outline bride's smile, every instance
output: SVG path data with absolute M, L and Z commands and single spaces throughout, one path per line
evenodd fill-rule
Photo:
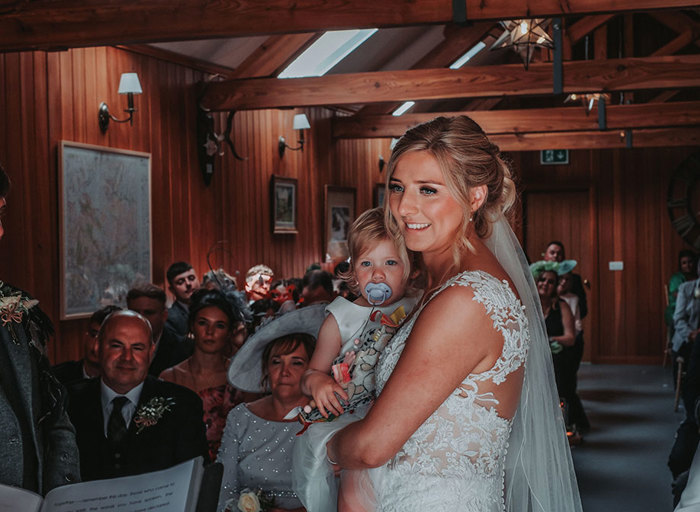
M 389 202 L 392 213 L 399 223 L 408 248 L 414 251 L 421 252 L 428 257 L 432 254 L 449 253 L 463 221 L 462 208 L 449 191 L 437 160 L 428 151 L 413 151 L 405 154 L 398 162 L 389 184 L 390 193 Z

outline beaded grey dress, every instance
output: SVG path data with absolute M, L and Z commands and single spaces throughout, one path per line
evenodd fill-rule
M 245 404 L 238 404 L 228 415 L 217 460 L 225 465 L 217 511 L 224 511 L 229 500 L 233 500 L 231 510 L 238 510 L 236 505 L 240 492 L 247 488 L 253 491 L 262 490 L 268 496 L 274 496 L 276 507 L 290 509 L 303 506 L 291 489 L 292 475 L 292 451 L 296 436 L 301 426 L 296 422 L 281 422 L 265 420 L 253 414 Z

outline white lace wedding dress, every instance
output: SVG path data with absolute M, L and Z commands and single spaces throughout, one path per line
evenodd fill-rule
M 470 374 L 461 384 L 408 440 L 397 454 L 384 466 L 368 471 L 376 501 L 376 510 L 403 512 L 433 510 L 476 512 L 501 512 L 505 510 L 504 491 L 504 470 L 512 421 L 499 415 L 498 385 L 506 381 L 511 374 L 523 366 L 527 357 L 529 342 L 528 322 L 521 303 L 505 281 L 501 281 L 483 271 L 469 271 L 454 276 L 433 294 L 431 298 L 450 286 L 467 286 L 473 288 L 474 300 L 482 304 L 495 329 L 503 335 L 504 343 L 501 356 L 490 370 L 477 374 Z M 421 308 L 398 332 L 383 353 L 376 370 L 378 393 L 382 390 L 400 357 Z M 481 388 L 485 382 L 495 392 L 484 392 Z

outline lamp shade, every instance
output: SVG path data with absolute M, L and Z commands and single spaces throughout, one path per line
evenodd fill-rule
M 126 94 L 130 93 L 135 94 L 142 94 L 142 89 L 138 77 L 137 73 L 122 73 L 120 80 L 118 92 L 120 94 Z
M 306 115 L 304 114 L 298 114 L 294 116 L 293 124 L 293 128 L 296 130 L 310 129 L 310 125 Z

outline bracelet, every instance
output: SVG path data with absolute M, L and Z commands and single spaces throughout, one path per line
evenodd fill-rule
M 337 462 L 332 460 L 328 454 L 327 452 L 326 454 L 326 458 L 328 463 L 330 463 L 331 465 L 335 465 L 339 464 Z

